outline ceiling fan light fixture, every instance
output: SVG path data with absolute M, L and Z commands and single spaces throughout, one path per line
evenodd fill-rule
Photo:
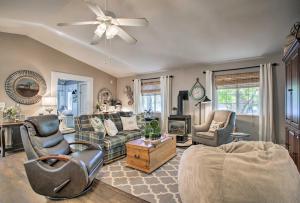
M 103 35 L 106 30 L 107 27 L 105 23 L 100 23 L 102 24 L 98 25 L 96 31 L 95 29 L 95 34 L 96 34 L 100 37 Z
M 118 34 L 118 30 L 119 31 L 117 26 L 113 25 L 109 25 L 109 26 L 106 31 L 106 35 L 107 39 L 111 39 L 116 35 Z

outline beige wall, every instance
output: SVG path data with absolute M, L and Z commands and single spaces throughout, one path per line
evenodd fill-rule
M 117 92 L 118 98 L 122 100 L 124 106 L 128 109 L 132 108 L 132 106 L 124 105 L 127 101 L 127 98 L 124 92 L 125 85 L 132 85 L 132 78 L 141 78 L 154 77 L 162 75 L 174 75 L 173 82 L 172 103 L 172 107 L 177 106 L 177 96 L 179 90 L 190 90 L 194 83 L 197 77 L 199 77 L 201 84 L 205 87 L 205 74 L 203 74 L 203 70 L 219 70 L 236 68 L 259 65 L 259 64 L 271 62 L 272 63 L 278 63 L 279 65 L 274 68 L 274 90 L 275 114 L 276 138 L 280 143 L 284 143 L 285 136 L 284 125 L 284 105 L 285 99 L 284 95 L 285 75 L 284 66 L 281 60 L 282 56 L 280 53 L 271 56 L 259 58 L 254 60 L 245 60 L 214 65 L 204 66 L 206 65 L 193 65 L 172 70 L 161 73 L 148 74 L 142 75 L 138 75 L 135 77 L 119 78 L 118 81 Z M 258 118 L 250 116 L 238 116 L 237 120 L 237 124 L 238 130 L 251 133 L 253 141 L 258 139 Z M 198 122 L 198 108 L 194 107 L 195 102 L 190 99 L 188 107 L 188 112 L 192 115 L 194 124 Z
M 51 86 L 51 72 L 53 71 L 67 73 L 84 76 L 91 77 L 93 78 L 93 95 L 94 107 L 97 100 L 97 94 L 100 89 L 105 87 L 110 89 L 115 97 L 116 95 L 117 79 L 114 77 L 97 69 L 79 61 L 45 45 L 25 36 L 5 33 L 0 33 L 0 80 L 2 84 L 0 91 L 0 102 L 6 102 L 7 105 L 15 105 L 14 101 L 7 96 L 4 89 L 5 80 L 13 72 L 24 69 L 35 71 L 43 76 L 47 85 L 47 93 L 49 94 Z M 29 106 L 21 105 L 22 111 L 25 115 L 35 115 L 42 112 L 41 103 Z

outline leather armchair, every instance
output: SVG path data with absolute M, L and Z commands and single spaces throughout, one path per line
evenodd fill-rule
M 46 115 L 28 118 L 21 128 L 21 137 L 28 160 L 24 164 L 26 173 L 32 189 L 37 193 L 48 197 L 51 199 L 57 199 L 72 198 L 85 193 L 91 186 L 94 179 L 103 163 L 103 153 L 101 148 L 99 145 L 86 142 L 78 142 L 68 143 L 59 130 L 59 121 L 57 115 Z M 69 146 L 76 144 L 85 145 L 86 149 L 82 151 L 73 152 Z
M 208 118 L 204 124 L 200 125 L 193 125 L 192 141 L 195 145 L 199 143 L 211 146 L 217 146 L 228 143 L 232 141 L 232 137 L 229 134 L 233 132 L 235 125 L 236 116 L 235 112 L 222 110 L 216 110 L 218 111 L 211 112 L 208 116 Z M 224 122 L 224 127 L 218 129 L 214 132 L 209 132 L 209 129 L 211 124 L 213 120 L 219 122 Z

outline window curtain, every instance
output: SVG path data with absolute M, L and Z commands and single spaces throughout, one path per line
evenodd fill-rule
M 171 91 L 172 93 L 171 84 L 171 77 L 167 76 L 161 76 L 160 79 L 160 85 L 161 103 L 161 127 L 162 133 L 163 133 L 167 132 L 168 126 L 168 118 L 170 114 L 171 110 Z
M 260 105 L 259 126 L 259 140 L 262 141 L 270 141 L 275 142 L 274 128 L 273 111 L 273 88 L 272 67 L 271 63 L 267 63 L 269 64 L 264 64 L 260 65 Z
M 213 110 L 213 99 L 212 100 L 213 96 L 213 72 L 209 70 L 206 70 L 206 86 L 205 90 L 207 98 L 211 100 L 212 102 L 208 103 L 205 104 L 205 110 L 204 113 L 205 111 L 204 119 L 202 120 L 206 121 L 206 117 L 207 118 L 209 113 Z
M 139 79 L 134 79 L 134 88 L 133 92 L 134 100 L 134 113 L 137 114 L 142 113 L 143 111 L 142 99 L 141 88 L 141 80 Z

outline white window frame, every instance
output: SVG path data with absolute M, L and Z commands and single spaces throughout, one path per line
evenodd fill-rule
M 236 113 L 237 115 L 246 116 L 259 116 L 259 113 L 255 114 L 257 113 L 249 114 L 245 114 L 238 112 L 240 103 L 239 101 L 238 103 L 240 95 L 239 93 L 239 89 L 244 88 L 246 88 L 241 86 L 242 87 L 238 87 L 228 88 L 229 89 L 236 89 Z M 216 86 L 215 89 L 214 93 L 215 99 L 215 109 L 218 110 L 218 92 L 217 92 L 218 90 Z M 259 91 L 259 83 L 258 86 L 254 86 L 252 87 L 257 87 Z M 225 88 L 223 89 L 228 89 L 226 88 Z M 229 109 L 227 110 L 232 110 L 230 109 Z M 258 93 L 259 96 L 259 92 Z M 259 104 L 258 107 L 259 108 Z M 257 110 L 259 111 L 259 109 Z
M 148 110 L 150 109 L 145 109 L 144 107 L 144 97 L 149 96 L 154 96 L 154 102 L 153 100 L 154 104 L 154 109 L 152 109 L 152 112 L 155 113 L 160 113 L 162 112 L 157 110 L 157 104 L 156 106 L 157 100 L 156 96 L 160 96 L 161 98 L 161 95 L 159 94 L 149 94 L 147 95 L 142 95 L 142 101 L 143 103 L 142 103 L 144 110 Z M 161 106 L 161 103 L 160 104 Z

